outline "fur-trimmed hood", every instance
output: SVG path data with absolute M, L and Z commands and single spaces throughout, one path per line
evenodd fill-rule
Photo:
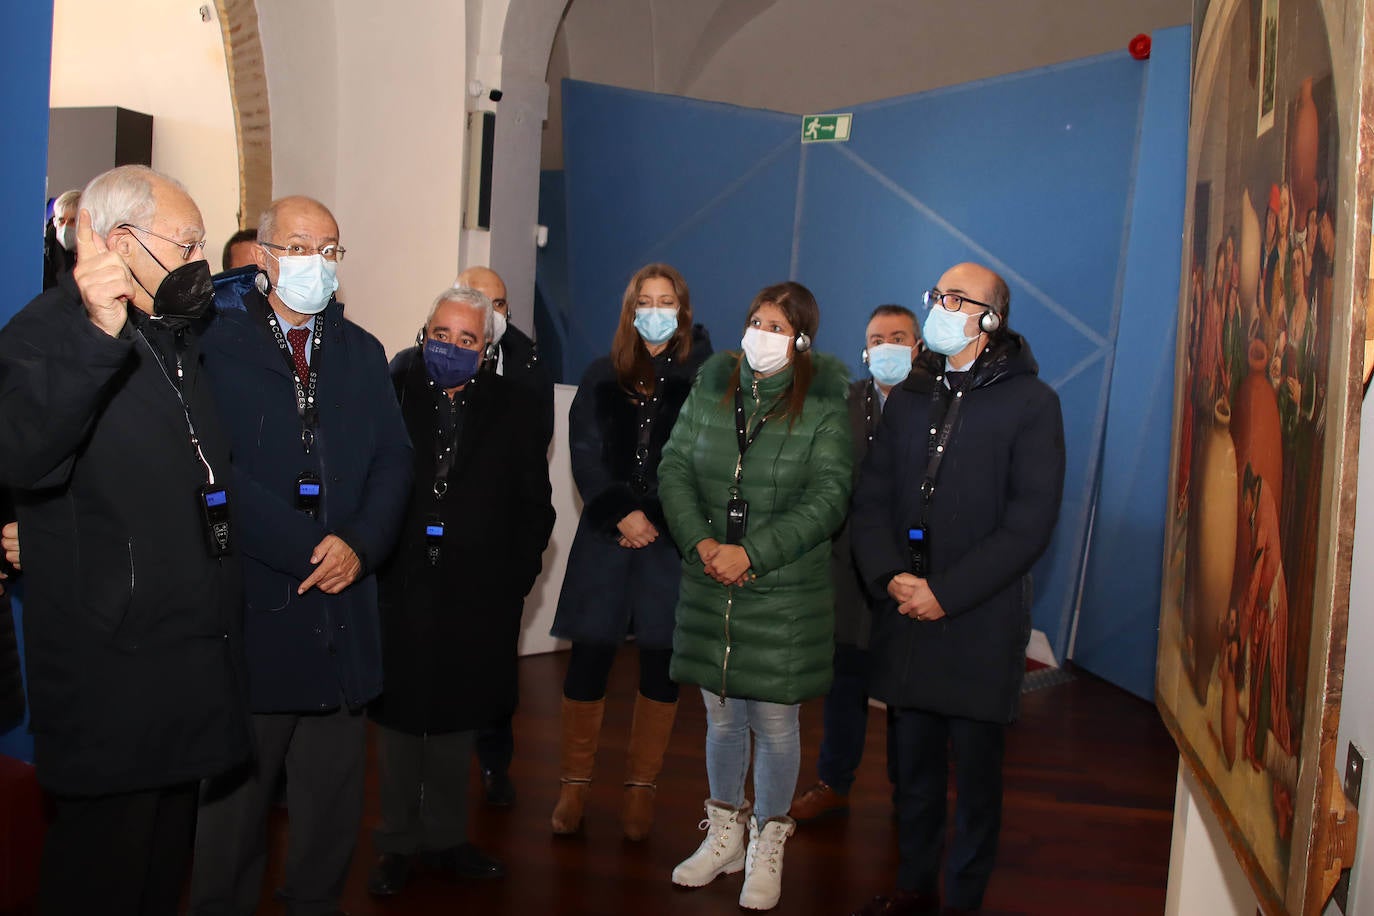
M 816 371 L 807 394 L 808 401 L 813 399 L 830 400 L 843 404 L 846 399 L 849 382 L 848 368 L 837 358 L 827 353 L 812 352 L 811 357 L 815 365 Z M 727 394 L 731 375 L 742 356 L 742 351 L 732 350 L 715 354 L 702 365 L 697 383 L 705 392 L 716 397 L 723 397 Z M 773 378 L 790 377 L 791 367 Z

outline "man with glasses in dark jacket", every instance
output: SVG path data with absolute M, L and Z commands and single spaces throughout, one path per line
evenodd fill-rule
M 266 819 L 277 775 L 285 763 L 290 827 L 284 885 L 276 892 L 290 914 L 335 913 L 361 822 L 365 757 L 364 706 L 382 690 L 376 571 L 392 549 L 410 491 L 412 453 L 379 341 L 346 318 L 334 295 L 343 249 L 337 224 L 327 207 L 307 197 L 287 197 L 274 202 L 260 220 L 254 284 L 233 307 L 222 308 L 205 337 L 205 367 L 233 446 L 232 482 L 238 496 L 245 590 L 245 633 L 249 670 L 248 687 L 257 754 L 253 766 L 210 782 L 202 795 L 190 909 L 199 916 L 257 912 L 266 856 Z
M 897 785 L 899 864 L 896 895 L 876 898 L 860 911 L 866 916 L 973 912 L 980 908 L 995 860 L 1002 813 L 1002 766 L 1006 727 L 1016 715 L 1030 629 L 1030 569 L 1047 547 L 1058 517 L 1065 465 L 1061 410 L 1056 392 L 1037 377 L 1037 365 L 1025 340 L 1008 328 L 1010 293 L 1004 280 L 986 267 L 965 262 L 949 269 L 926 295 L 929 312 L 922 330 L 927 350 L 907 380 L 894 388 L 857 483 L 850 523 L 856 564 L 871 593 L 883 599 L 874 607 L 872 694 L 894 710 L 892 743 Z M 948 755 L 953 748 L 957 789 L 954 839 L 945 854 Z M 944 911 L 939 898 L 941 859 L 944 863 Z
M 0 485 L 15 488 L 26 585 L 25 649 L 38 779 L 56 801 L 56 817 L 47 834 L 41 869 L 39 911 L 45 914 L 139 914 L 176 912 L 191 846 L 198 781 L 238 765 L 250 752 L 244 692 L 240 568 L 237 558 L 237 492 L 229 484 L 229 448 L 199 362 L 199 325 L 212 300 L 201 214 L 181 184 L 142 166 L 124 166 L 98 176 L 84 189 L 77 231 L 78 264 L 0 330 Z M 7 549 L 16 533 L 6 526 Z

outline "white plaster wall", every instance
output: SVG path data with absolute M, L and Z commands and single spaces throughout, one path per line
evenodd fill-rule
M 300 193 L 334 205 L 337 176 L 339 105 L 335 4 L 330 0 L 292 0 L 288 2 L 257 2 L 260 39 L 263 49 L 271 128 L 273 185 L 272 197 Z
M 348 255 L 340 270 L 341 292 L 349 317 L 378 337 L 390 355 L 411 344 L 432 300 L 457 274 L 463 177 L 466 46 L 466 6 L 441 0 L 411 0 L 399 16 L 397 7 L 358 0 L 294 0 L 258 3 L 272 118 L 274 197 L 299 193 L 319 198 L 334 211 Z
M 450 285 L 457 274 L 464 160 L 465 5 L 441 0 L 410 0 L 398 16 L 396 6 L 365 0 L 336 0 L 339 106 L 336 212 L 350 255 L 340 275 L 348 287 L 348 314 L 379 337 L 390 355 L 411 344 L 436 294 Z
M 152 166 L 181 180 L 200 207 L 207 231 L 207 253 L 213 269 L 219 268 L 219 250 L 238 226 L 239 185 L 236 135 L 221 28 L 210 2 L 211 21 L 202 22 L 198 3 L 190 0 L 125 0 L 119 3 L 97 3 L 86 0 L 54 0 L 50 107 L 119 106 L 154 116 Z
M 1214 815 L 1195 779 L 1180 760 L 1176 793 L 1171 854 L 1165 916 L 1253 916 L 1257 911 L 1257 900 L 1240 865 L 1228 844 L 1224 830 Z
M 519 655 L 539 654 L 568 648 L 571 643 L 553 638 L 550 634 L 567 565 L 567 558 L 578 526 L 582 504 L 573 479 L 568 441 L 568 415 L 576 390 L 576 386 L 557 384 L 554 393 L 555 425 L 549 459 L 549 467 L 556 518 L 549 544 L 542 558 L 543 565 L 541 574 L 525 602 L 519 645 Z

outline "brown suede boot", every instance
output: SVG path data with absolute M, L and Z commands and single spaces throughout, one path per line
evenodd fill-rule
M 588 702 L 576 701 L 564 697 L 562 701 L 561 722 L 562 736 L 560 757 L 561 789 L 559 798 L 551 818 L 552 829 L 555 834 L 574 834 L 580 830 L 586 798 L 589 791 L 604 710 L 605 699 Z
M 628 752 L 622 823 L 626 839 L 640 841 L 646 838 L 652 825 L 656 783 L 675 720 L 677 702 L 667 703 L 650 700 L 641 694 L 637 696 Z

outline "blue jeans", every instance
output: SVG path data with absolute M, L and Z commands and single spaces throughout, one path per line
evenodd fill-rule
M 754 813 L 761 825 L 767 818 L 785 816 L 790 807 L 800 768 L 799 705 L 785 705 L 753 700 L 727 698 L 722 705 L 720 697 L 703 688 L 702 693 L 707 712 L 706 759 L 711 798 L 738 808 L 744 804 L 745 779 L 749 768 L 751 731 L 758 746 L 754 757 Z

